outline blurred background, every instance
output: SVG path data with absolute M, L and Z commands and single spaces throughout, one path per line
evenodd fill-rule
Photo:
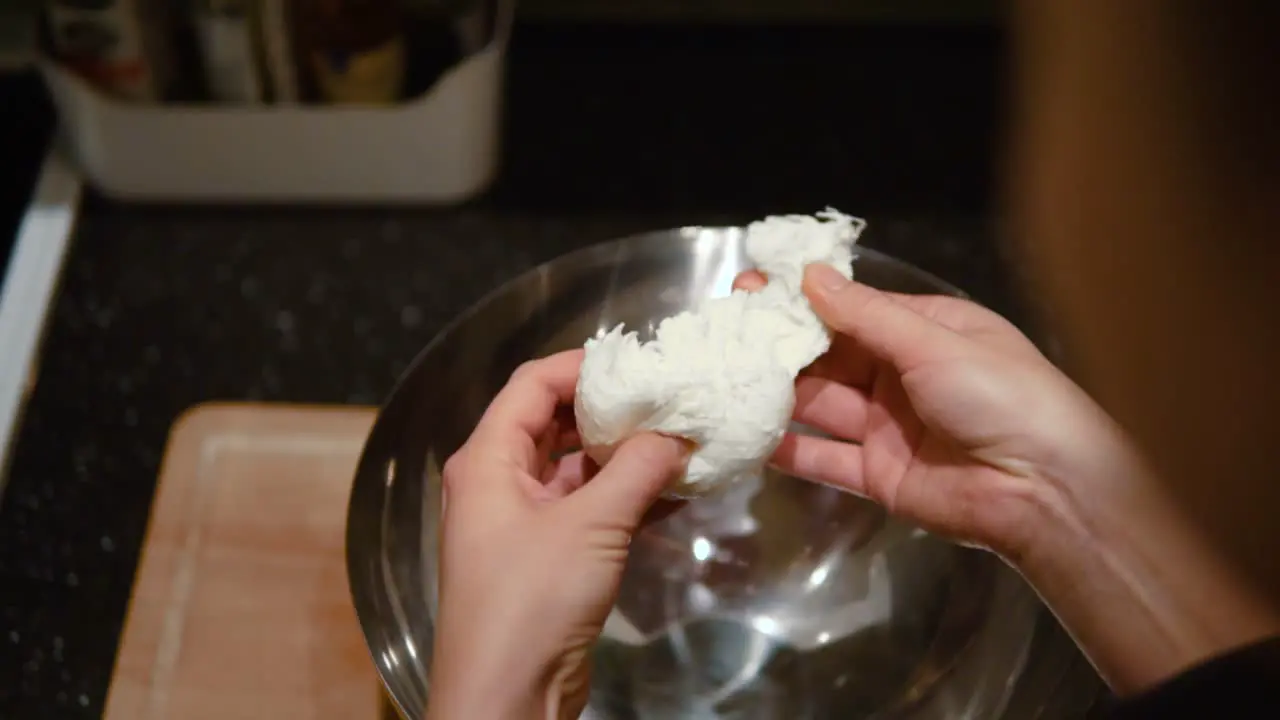
M 209 401 L 376 406 L 416 354 L 446 323 L 500 283 L 565 252 L 631 233 L 680 225 L 743 222 L 768 214 L 836 208 L 870 220 L 866 243 L 938 275 L 1025 326 L 1030 308 L 1019 293 L 1020 269 L 1002 256 L 997 208 L 1005 128 L 1006 38 L 999 2 L 979 0 L 520 0 L 188 0 L 0 0 L 0 373 L 0 718 L 102 717 L 170 431 L 182 412 Z

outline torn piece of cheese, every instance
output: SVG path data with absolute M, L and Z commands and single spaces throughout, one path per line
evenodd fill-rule
M 587 341 L 575 401 L 577 424 L 585 449 L 598 462 L 605 463 L 620 442 L 645 430 L 689 439 L 695 447 L 686 472 L 667 488 L 667 497 L 689 498 L 704 496 L 749 473 L 758 472 L 782 439 L 794 407 L 794 382 L 798 373 L 828 349 L 831 336 L 800 290 L 805 266 L 815 263 L 826 263 L 852 278 L 852 250 L 866 222 L 830 209 L 813 215 L 771 216 L 747 226 L 745 252 L 767 279 L 767 285 L 758 292 L 737 291 L 661 321 L 653 340 L 641 343 L 635 334 L 618 326 L 602 336 Z

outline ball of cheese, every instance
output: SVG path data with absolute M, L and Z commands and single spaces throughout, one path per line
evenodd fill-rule
M 585 450 L 596 462 L 605 463 L 619 444 L 637 433 L 650 431 L 689 439 L 695 445 L 686 472 L 667 489 L 667 497 L 690 498 L 708 495 L 749 474 L 759 472 L 785 434 L 794 406 L 794 383 L 797 373 L 830 348 L 830 334 L 800 291 L 805 266 L 823 261 L 851 278 L 852 248 L 865 225 L 861 220 L 830 210 L 815 216 L 772 216 L 747 227 L 746 254 L 766 276 L 769 283 L 757 293 L 738 291 L 664 320 L 648 343 L 619 326 L 588 342 L 575 397 L 575 415 Z

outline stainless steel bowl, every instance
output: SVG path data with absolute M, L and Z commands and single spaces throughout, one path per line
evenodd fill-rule
M 994 556 L 947 542 L 891 518 L 866 500 L 775 473 L 767 473 L 721 496 L 690 504 L 635 537 L 622 591 L 594 655 L 592 696 L 585 718 L 787 718 L 902 718 L 912 720 L 1077 717 L 1095 698 L 1100 685 L 1023 581 Z M 441 466 L 466 438 L 485 408 L 519 362 L 579 345 L 599 331 L 623 322 L 644 334 L 665 317 L 729 292 L 734 276 L 748 267 L 741 228 L 695 227 L 640 235 L 582 250 L 536 268 L 487 296 L 433 340 L 417 359 L 379 415 L 359 465 L 349 506 L 347 552 L 352 594 L 370 649 L 391 700 L 406 719 L 424 716 L 435 604 Z M 939 279 L 864 247 L 854 261 L 859 281 L 902 293 L 962 294 Z

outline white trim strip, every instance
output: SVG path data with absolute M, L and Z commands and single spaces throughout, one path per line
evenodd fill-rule
M 0 293 L 0 497 L 4 490 L 11 450 L 14 445 L 25 400 L 35 383 L 38 352 L 78 213 L 82 182 L 80 175 L 63 154 L 55 138 L 50 144 L 33 195 L 20 224 Z

